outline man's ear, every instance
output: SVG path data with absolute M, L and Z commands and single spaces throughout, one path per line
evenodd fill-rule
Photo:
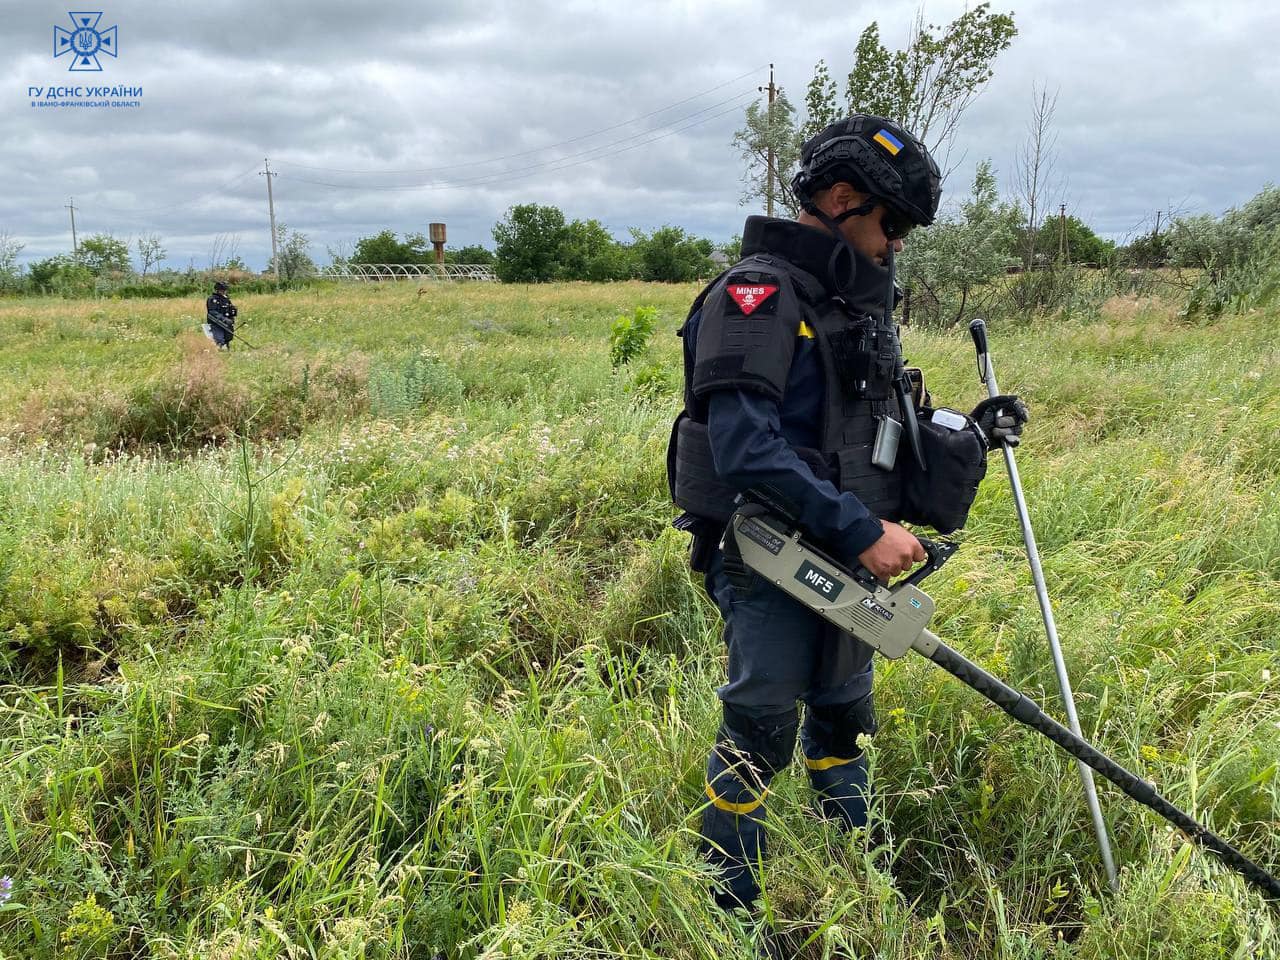
M 848 182 L 838 182 L 831 187 L 828 192 L 828 206 L 830 214 L 835 216 L 862 204 L 864 200 L 864 195 L 858 192 Z

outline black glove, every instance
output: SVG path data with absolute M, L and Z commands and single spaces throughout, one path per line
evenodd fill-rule
M 971 416 L 992 446 L 1006 444 L 1011 447 L 1016 447 L 1019 443 L 1024 424 L 1029 420 L 1029 411 L 1016 395 L 999 395 L 983 401 L 972 410 Z

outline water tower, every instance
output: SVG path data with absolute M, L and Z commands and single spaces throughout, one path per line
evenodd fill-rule
M 446 225 L 443 223 L 429 223 L 429 238 L 434 247 L 436 264 L 442 264 L 444 261 L 444 249 L 446 241 Z

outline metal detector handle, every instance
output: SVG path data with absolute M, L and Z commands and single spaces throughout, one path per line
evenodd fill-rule
M 969 325 L 969 330 L 974 342 L 977 354 L 978 371 L 980 379 L 986 386 L 990 397 L 998 396 L 999 392 L 994 373 L 990 360 L 985 320 L 976 317 Z
M 852 574 L 854 579 L 868 589 L 873 591 L 878 585 L 894 590 L 907 585 L 916 586 L 928 576 L 939 569 L 959 548 L 959 544 L 949 540 L 935 540 L 917 535 L 916 538 L 926 553 L 926 559 L 922 565 L 908 575 L 896 581 L 889 583 L 880 581 L 870 570 L 858 563 L 845 568 Z M 821 555 L 812 545 L 806 544 L 807 548 Z M 834 558 L 827 558 L 838 565 Z
M 985 321 L 979 318 L 975 318 L 969 325 L 969 329 L 974 341 L 979 356 L 985 356 L 988 352 L 988 348 L 986 332 Z
M 917 586 L 926 577 L 940 568 L 957 550 L 959 546 L 956 542 L 947 540 L 935 540 L 917 535 L 917 539 L 926 553 L 927 557 L 923 565 L 903 579 L 892 585 L 896 587 L 905 584 Z

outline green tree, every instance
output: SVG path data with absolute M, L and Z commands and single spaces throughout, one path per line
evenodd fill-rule
M 990 160 L 983 160 L 977 167 L 970 194 L 956 215 L 942 219 L 926 230 L 914 231 L 898 260 L 901 280 L 912 292 L 912 317 L 923 326 L 951 326 L 963 320 L 967 312 L 985 310 L 998 289 L 992 282 L 1017 262 L 1016 247 L 1021 213 L 1015 206 L 1000 200 L 994 171 Z
M 1012 14 L 993 13 L 985 1 L 944 26 L 928 23 L 919 14 L 913 26 L 911 39 L 905 49 L 890 51 L 882 42 L 876 21 L 864 29 L 855 48 L 853 65 L 846 79 L 845 106 L 848 113 L 863 112 L 895 119 L 936 152 L 952 139 L 962 115 L 993 76 L 993 60 L 1012 43 L 1016 30 Z M 825 63 L 818 63 L 807 104 L 811 116 L 836 117 L 835 85 L 828 80 Z
M 906 110 L 905 71 L 906 52 L 901 51 L 891 54 L 881 41 L 878 23 L 874 21 L 863 30 L 855 48 L 852 67 L 846 79 L 845 113 L 861 112 L 901 120 Z M 836 115 L 840 113 L 833 100 L 827 104 L 827 112 Z M 834 83 L 829 92 L 834 95 Z M 895 71 L 895 60 L 899 66 Z
M 630 279 L 640 274 L 635 252 L 630 246 L 614 241 L 607 246 L 601 249 L 588 261 L 586 273 L 582 278 L 594 282 L 604 282 Z
M 92 291 L 94 284 L 94 276 L 84 264 L 69 254 L 64 254 L 31 263 L 28 268 L 27 281 L 36 292 L 61 294 L 72 296 L 85 294 Z
M 1269 184 L 1242 207 L 1229 209 L 1219 220 L 1207 215 L 1175 219 L 1169 235 L 1169 257 L 1172 264 L 1197 268 L 1203 272 L 1189 298 L 1186 310 L 1190 316 L 1204 311 L 1214 316 L 1233 302 L 1239 306 L 1269 304 L 1275 297 L 1280 281 L 1277 254 L 1280 250 L 1280 187 Z
M 557 207 L 532 204 L 521 204 L 510 207 L 503 218 L 494 225 L 492 233 L 496 244 L 495 271 L 502 282 L 545 282 L 556 278 L 559 273 L 559 259 L 566 232 L 566 225 L 563 213 Z
M 631 276 L 633 265 L 629 251 L 619 244 L 596 219 L 583 221 L 575 220 L 565 227 L 557 254 L 559 278 L 598 281 L 609 281 L 625 279 Z
M 1037 232 L 1035 247 L 1047 261 L 1102 265 L 1111 262 L 1116 248 L 1115 242 L 1098 237 L 1093 230 L 1075 216 L 1047 218 Z
M 447 263 L 472 265 L 481 264 L 490 264 L 494 262 L 495 258 L 494 252 L 481 245 L 468 245 L 451 250 L 446 250 L 445 259 Z
M 136 238 L 135 243 L 141 265 L 141 276 L 145 278 L 151 267 L 156 266 L 164 260 L 167 254 L 158 235 L 154 234 L 140 235 Z
M 107 234 L 94 234 L 79 243 L 78 261 L 94 276 L 99 277 L 111 274 L 124 274 L 132 272 L 128 244 Z
M 779 89 L 773 105 L 763 105 L 757 101 L 747 106 L 745 127 L 734 134 L 733 144 L 739 151 L 746 168 L 742 179 L 745 185 L 741 200 L 742 204 L 763 201 L 767 210 L 770 198 L 791 216 L 796 216 L 800 210 L 788 187 L 798 164 L 802 139 L 794 118 L 795 111 L 783 90 Z
M 1166 265 L 1170 257 L 1170 236 L 1167 232 L 1161 233 L 1153 229 L 1150 233 L 1136 237 L 1127 245 L 1118 250 L 1118 254 L 1124 264 L 1131 267 L 1150 269 L 1158 268 Z
M 360 238 L 356 243 L 355 248 L 349 259 L 350 263 L 369 264 L 414 264 L 434 262 L 434 255 L 424 235 L 420 233 L 405 233 L 403 241 L 396 239 L 396 235 L 388 229 L 372 236 Z
M 633 249 L 640 272 L 640 279 L 663 282 L 685 282 L 713 275 L 716 271 L 710 257 L 713 247 L 711 241 L 686 234 L 682 227 L 662 226 L 649 235 L 638 229 L 632 229 Z
M 1268 184 L 1262 191 L 1241 207 L 1228 210 L 1220 219 L 1207 214 L 1175 219 L 1169 237 L 1171 261 L 1176 265 L 1198 268 L 1206 273 L 1211 283 L 1218 283 L 1228 270 L 1250 259 L 1259 247 L 1267 245 L 1271 233 L 1280 229 L 1280 187 Z
M 737 263 L 742 257 L 742 234 L 735 234 L 727 241 L 721 244 L 719 248 L 727 258 L 730 264 Z
M 282 222 L 277 228 L 278 264 L 279 268 L 278 273 L 281 280 L 287 282 L 314 275 L 315 265 L 309 254 L 309 240 L 305 234 L 296 230 L 291 231 Z
M 0 231 L 0 290 L 8 290 L 15 289 L 21 285 L 22 277 L 22 270 L 17 263 L 17 258 L 25 245 L 6 231 Z
M 819 61 L 814 68 L 814 75 L 807 88 L 805 104 L 807 117 L 800 130 L 802 141 L 807 140 L 840 117 L 838 106 L 838 87 L 831 77 L 824 59 Z

